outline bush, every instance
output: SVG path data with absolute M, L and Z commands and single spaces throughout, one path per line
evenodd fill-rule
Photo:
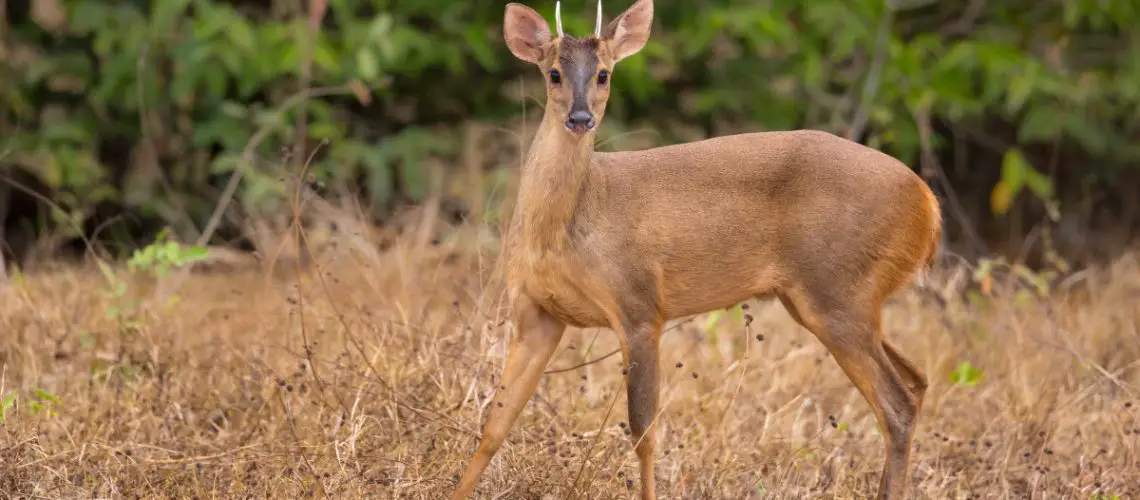
M 276 158 L 282 147 L 299 147 L 295 162 L 326 140 L 311 169 L 315 180 L 367 195 L 379 216 L 397 200 L 419 201 L 426 192 L 425 162 L 453 165 L 461 149 L 460 123 L 470 120 L 504 124 L 522 111 L 521 85 L 529 96 L 541 96 L 533 70 L 512 59 L 501 40 L 502 5 L 495 2 L 343 0 L 283 2 L 41 0 L 24 6 L 8 1 L 3 30 L 0 87 L 0 160 L 10 179 L 23 179 L 63 209 L 12 210 L 5 225 L 15 229 L 23 219 L 42 231 L 66 221 L 92 222 L 106 205 L 146 220 L 172 224 L 180 234 L 193 234 L 209 218 L 225 180 L 243 164 L 252 137 L 257 137 L 239 194 L 244 210 L 272 211 L 282 190 Z M 614 94 L 607 121 L 608 135 L 646 126 L 661 133 L 659 142 L 674 142 L 746 130 L 813 127 L 851 136 L 917 166 L 926 130 L 934 157 L 966 165 L 947 176 L 975 220 L 992 216 L 978 209 L 978 199 L 1004 210 L 1017 199 L 1016 179 L 1034 179 L 1038 197 L 1081 195 L 1091 182 L 1109 185 L 1140 159 L 1140 66 L 1137 4 L 1127 0 L 1018 2 L 999 0 L 959 3 L 924 0 L 711 1 L 695 3 L 657 2 L 655 35 L 641 55 L 625 61 L 614 73 Z M 594 22 L 590 2 L 565 2 L 563 16 L 567 33 L 588 34 Z M 1003 175 L 1002 158 L 1021 159 L 1014 181 Z M 554 1 L 531 4 L 552 20 Z M 617 15 L 628 2 L 609 2 L 606 14 Z M 1043 174 L 1049 158 L 1059 155 L 1067 160 Z M 1053 194 L 1052 183 L 1060 180 L 1065 192 Z M 14 196 L 0 196 L 5 207 Z

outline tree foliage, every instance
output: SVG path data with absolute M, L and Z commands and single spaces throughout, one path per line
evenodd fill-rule
M 460 124 L 467 120 L 505 124 L 542 91 L 533 69 L 513 59 L 501 41 L 502 3 L 479 1 L 328 0 L 326 13 L 313 15 L 308 1 L 224 2 L 213 0 L 44 0 L 21 5 L 9 1 L 0 40 L 0 160 L 4 172 L 26 180 L 61 207 L 67 220 L 90 221 L 100 206 L 111 206 L 183 229 L 204 225 L 228 176 L 243 164 L 250 138 L 262 133 L 240 191 L 244 206 L 270 205 L 283 188 L 271 160 L 284 145 L 328 143 L 311 168 L 319 180 L 361 190 L 380 206 L 398 196 L 417 200 L 425 194 L 425 161 L 453 164 L 461 148 Z M 653 128 L 663 144 L 737 131 L 813 127 L 851 136 L 917 167 L 928 131 L 932 155 L 947 164 L 955 160 L 955 139 L 976 150 L 966 171 L 947 176 L 965 199 L 975 195 L 1003 214 L 1021 191 L 1051 200 L 1055 180 L 1074 193 L 1090 183 L 1112 184 L 1140 159 L 1140 31 L 1140 6 L 1133 0 L 951 1 L 939 0 L 705 0 L 697 2 L 657 2 L 654 34 L 644 51 L 616 68 L 607 126 L 612 136 L 634 128 Z M 592 30 L 594 5 L 570 1 L 562 7 L 567 32 L 585 34 Z M 38 223 L 47 208 L 8 214 L 8 227 L 18 218 Z M 553 20 L 553 2 L 529 3 Z M 315 91 L 309 100 L 296 100 L 309 78 Z M 615 16 L 628 2 L 610 1 L 606 13 Z M 1048 166 L 1058 151 L 1065 151 L 1065 165 Z

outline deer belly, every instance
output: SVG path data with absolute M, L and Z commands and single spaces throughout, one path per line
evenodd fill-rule
M 739 270 L 745 266 L 737 266 L 738 272 L 710 272 L 707 276 L 699 275 L 676 276 L 672 279 L 665 279 L 665 302 L 666 314 L 670 319 L 680 317 L 693 315 L 733 306 L 747 300 L 768 295 L 774 291 L 778 282 L 777 273 L 770 268 L 753 265 L 754 269 Z

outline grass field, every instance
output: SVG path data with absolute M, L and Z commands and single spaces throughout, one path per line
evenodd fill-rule
M 184 283 L 177 302 L 165 307 L 145 301 L 121 321 L 107 315 L 128 303 L 104 293 L 108 284 L 95 266 L 65 267 L 14 278 L 0 289 L 0 395 L 6 404 L 0 435 L 0 491 L 11 498 L 446 498 L 478 442 L 479 426 L 501 365 L 510 322 L 503 315 L 501 288 L 491 276 L 495 243 L 474 244 L 473 231 L 461 230 L 438 246 L 418 247 L 406 240 L 371 258 L 342 245 L 329 246 L 300 274 L 284 262 L 271 274 L 257 267 L 195 270 Z M 914 288 L 898 295 L 885 311 L 886 334 L 926 371 L 931 383 L 922 412 L 911 464 L 913 498 L 1137 498 L 1140 494 L 1140 259 L 1132 254 L 1103 269 L 1093 269 L 1049 299 L 1015 300 L 998 286 L 989 298 L 970 302 L 957 293 L 953 269 L 941 269 L 933 279 L 948 300 L 943 307 Z M 659 416 L 658 489 L 661 498 L 868 498 L 876 491 L 884 450 L 869 407 L 817 340 L 793 322 L 778 303 L 756 303 L 713 322 L 708 315 L 673 324 L 663 340 L 663 413 Z M 624 432 L 625 392 L 611 331 L 571 329 L 532 401 L 480 483 L 478 498 L 632 498 L 637 491 L 637 461 Z M 155 280 L 120 272 L 128 297 L 151 298 Z

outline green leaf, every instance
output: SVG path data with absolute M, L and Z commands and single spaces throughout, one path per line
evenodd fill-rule
M 1000 185 L 1009 193 L 1001 193 L 1001 196 L 1007 196 L 1006 205 L 1019 193 L 1022 188 L 1028 186 L 1031 192 L 1040 199 L 1045 200 L 1052 198 L 1053 194 L 1053 184 L 1049 177 L 1035 170 L 1028 162 L 1020 151 L 1015 148 L 1010 148 L 1003 157 L 1002 178 Z M 1004 209 L 999 209 L 1000 201 L 992 204 L 995 210 L 1000 210 L 999 213 L 1004 213 Z M 992 196 L 992 200 L 1000 198 L 997 192 L 998 187 L 995 186 L 995 192 Z
M 496 70 L 499 65 L 499 61 L 491 47 L 488 39 L 482 27 L 472 25 L 464 33 L 464 37 L 467 49 L 470 50 L 472 56 L 485 70 L 492 71 Z
M 969 361 L 962 361 L 959 365 L 950 375 L 951 382 L 958 386 L 971 387 L 975 386 L 982 382 L 983 374 L 982 370 L 973 366 Z
M 1027 172 L 1026 183 L 1031 192 L 1040 199 L 1045 200 L 1052 198 L 1054 191 L 1054 185 L 1051 178 L 1036 171 L 1032 171 Z
M 337 77 L 341 75 L 342 69 L 336 49 L 325 39 L 320 38 L 317 43 L 314 50 L 313 59 L 317 66 Z
M 1020 73 L 1013 77 L 1009 84 L 1009 89 L 1005 104 L 1005 108 L 1008 113 L 1015 113 L 1020 110 L 1029 98 L 1034 89 L 1033 75 L 1028 70 Z
M 160 254 L 160 262 L 167 263 L 172 262 L 176 262 L 180 259 L 181 251 L 181 247 L 177 242 L 171 241 L 165 244 L 163 250 Z
M 1016 195 L 1023 187 L 1032 169 L 1019 149 L 1015 148 L 1008 149 L 1003 157 L 1002 168 L 1002 181 L 1005 182 L 1012 195 Z
M 343 128 L 339 123 L 335 123 L 331 121 L 319 121 L 311 124 L 309 128 L 309 135 L 315 139 L 338 139 L 344 136 Z
M 823 81 L 823 68 L 822 59 L 818 53 L 814 51 L 809 51 L 805 56 L 803 67 L 803 83 L 806 87 L 813 88 L 820 86 Z
M 1015 194 L 1011 189 L 1006 181 L 1002 180 L 995 185 L 991 193 L 990 199 L 991 209 L 995 214 L 1002 215 L 1008 212 Z
M 956 70 L 967 69 L 971 69 L 976 66 L 976 55 L 977 51 L 975 45 L 969 41 L 964 41 L 953 44 L 946 54 L 934 63 L 936 71 L 946 71 L 952 69 Z
M 1111 131 L 1088 121 L 1085 117 L 1077 114 L 1071 114 L 1065 122 L 1065 129 L 1081 146 L 1085 148 L 1091 153 L 1095 155 L 1101 155 L 1106 154 L 1109 150 L 1109 138 L 1114 135 Z
M 356 56 L 357 71 L 360 77 L 366 81 L 373 82 L 377 80 L 379 76 L 379 66 L 375 55 L 373 51 L 367 47 L 363 47 L 357 51 Z
M 709 313 L 703 326 L 703 330 L 706 332 L 712 332 L 716 327 L 725 314 L 725 310 L 716 310 Z
M 221 174 L 233 171 L 240 167 L 243 161 L 240 154 L 222 154 L 215 158 L 211 164 L 209 170 L 211 174 Z
M 206 85 L 205 94 L 215 96 L 225 95 L 228 82 L 226 71 L 212 70 L 201 73 Z M 210 64 L 208 61 L 206 64 Z
M 199 2 L 195 2 L 194 8 L 193 35 L 195 39 L 205 40 L 213 37 L 232 22 L 233 12 L 226 6 L 221 6 L 214 2 L 203 1 Z
M 386 13 L 384 13 L 375 17 L 369 26 L 368 34 L 369 40 L 373 43 L 379 43 L 386 40 L 388 36 L 393 23 L 392 16 Z
M 1064 130 L 1067 118 L 1060 108 L 1050 104 L 1040 104 L 1030 108 L 1021 122 L 1018 132 L 1018 140 L 1024 142 L 1039 141 L 1053 139 Z
M 206 248 L 198 246 L 185 247 L 183 256 L 186 261 L 198 261 L 206 259 L 208 256 L 208 251 Z
M 16 393 L 11 393 L 0 399 L 0 423 L 2 423 L 11 413 L 15 405 L 17 398 Z
M 250 24 L 245 20 L 241 18 L 237 18 L 227 26 L 226 30 L 229 40 L 238 48 L 248 54 L 252 54 L 256 52 L 256 38 L 253 30 Z
M 248 117 L 249 111 L 246 106 L 232 101 L 226 101 L 220 104 L 219 109 L 227 116 L 239 119 L 244 119 Z
M 157 36 L 164 36 L 170 34 L 177 24 L 181 16 L 185 14 L 186 8 L 190 0 L 164 0 L 161 2 L 156 2 L 152 5 L 151 26 Z
M 55 404 L 59 404 L 59 400 L 57 397 L 43 389 L 38 387 L 33 389 L 33 393 L 42 401 L 47 401 Z
M 85 143 L 92 139 L 92 133 L 81 123 L 70 120 L 64 121 L 56 121 L 45 124 L 40 130 L 45 140 L 56 142 Z

